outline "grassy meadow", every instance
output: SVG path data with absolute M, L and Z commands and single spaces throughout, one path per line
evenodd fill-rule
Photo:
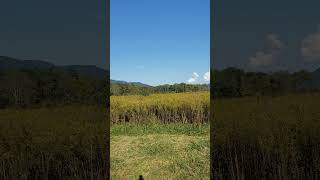
M 10 108 L 0 110 L 0 179 L 12 180 L 17 179 L 105 179 L 104 175 L 106 170 L 106 124 L 106 109 L 94 106 L 65 106 L 63 107 L 42 108 L 32 109 L 22 109 Z
M 213 124 L 211 130 L 214 135 L 212 151 L 214 174 L 217 179 L 319 179 L 320 175 L 320 93 L 311 93 L 307 94 L 302 94 L 288 95 L 276 97 L 251 97 L 227 99 L 214 99 Z
M 157 94 L 148 96 L 123 96 L 111 97 L 111 120 L 112 124 L 111 131 L 111 179 L 136 179 L 141 175 L 147 179 L 157 179 L 161 177 L 165 179 L 196 179 L 200 177 L 209 179 L 209 127 L 208 122 L 209 114 L 209 93 L 198 92 L 200 93 Z M 107 110 L 102 106 L 74 105 L 63 105 L 65 106 L 16 108 L 12 107 L 0 110 L 0 179 L 105 179 L 107 151 L 106 146 L 107 136 Z
M 141 175 L 146 179 L 200 179 L 209 179 L 209 164 L 210 160 L 209 153 L 210 148 L 209 137 L 209 126 L 206 124 L 201 125 L 183 124 L 178 123 L 169 125 L 157 124 L 149 124 L 127 127 L 127 125 L 115 125 L 111 130 L 111 179 L 137 179 Z
M 272 97 L 268 96 L 219 99 L 214 99 L 213 113 L 213 126 L 209 126 L 209 92 L 194 92 L 194 93 L 154 94 L 147 96 L 112 96 L 110 110 L 111 132 L 111 179 L 136 179 L 141 175 L 146 179 L 209 179 L 209 167 L 210 163 L 209 154 L 210 147 L 209 132 L 213 133 L 212 156 L 214 175 L 217 179 L 320 179 L 320 93 L 296 94 Z M 0 110 L 0 179 L 105 179 L 106 161 L 106 126 L 106 108 L 97 106 L 74 106 L 44 108 L 9 108 Z
M 144 123 L 151 122 L 155 121 L 159 123 L 203 123 L 209 121 L 209 115 L 210 101 L 209 92 L 205 91 L 206 92 L 196 92 L 178 93 L 156 94 L 152 94 L 148 96 L 135 95 L 123 96 L 111 96 L 110 102 L 111 104 L 110 114 L 112 123 L 121 123 L 125 122 L 136 123 Z
M 210 160 L 209 153 L 210 148 L 209 133 L 209 92 L 196 92 L 192 93 L 153 94 L 148 96 L 111 96 L 111 104 L 110 115 L 112 124 L 111 129 L 111 179 L 137 179 L 141 175 L 146 179 L 209 179 Z

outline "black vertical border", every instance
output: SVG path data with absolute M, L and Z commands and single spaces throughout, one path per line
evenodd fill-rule
M 213 163 L 214 159 L 213 153 L 214 137 L 214 133 L 213 129 L 214 125 L 214 119 L 213 114 L 214 110 L 213 105 L 214 107 L 213 98 L 213 87 L 212 89 L 213 83 L 213 70 L 214 54 L 213 56 L 214 50 L 214 26 L 214 0 L 210 0 L 210 117 L 209 115 L 210 125 L 210 179 L 215 179 L 214 176 L 214 167 Z
M 106 106 L 106 118 L 107 122 L 106 129 L 106 134 L 104 135 L 106 139 L 106 141 L 105 139 L 107 148 L 106 156 L 107 156 L 106 160 L 105 164 L 106 162 L 105 168 L 106 168 L 105 172 L 106 174 L 105 175 L 106 179 L 110 179 L 110 0 L 106 0 L 106 61 L 107 77 L 108 84 L 107 85 L 108 88 L 107 88 L 105 93 L 107 93 Z

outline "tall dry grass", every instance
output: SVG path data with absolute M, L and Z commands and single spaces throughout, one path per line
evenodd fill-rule
M 4 109 L 0 110 L 0 179 L 8 180 L 23 179 L 105 179 L 107 168 L 107 151 L 106 143 L 107 139 L 106 128 L 106 111 L 104 107 L 84 106 L 66 106 L 62 107 L 31 109 Z
M 174 123 L 178 122 L 187 123 L 201 123 L 208 122 L 209 118 L 209 110 L 210 102 L 209 92 L 193 92 L 191 93 L 184 93 L 162 94 L 154 94 L 147 96 L 111 96 L 110 103 L 111 103 L 110 116 L 112 123 L 130 122 L 133 123 L 143 123 L 147 122 L 154 121 L 162 123 Z
M 220 99 L 214 100 L 213 123 L 211 130 L 213 134 L 212 155 L 214 174 L 217 179 L 320 179 L 320 94 L 314 93 L 315 94 L 291 95 L 276 97 L 253 97 L 233 99 Z

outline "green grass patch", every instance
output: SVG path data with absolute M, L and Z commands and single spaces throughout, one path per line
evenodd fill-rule
M 146 179 L 209 179 L 209 168 L 210 164 L 209 153 L 209 135 L 195 136 L 180 134 L 150 134 L 143 136 L 138 135 L 136 136 L 129 135 L 131 136 L 123 135 L 113 136 L 111 140 L 111 179 L 137 179 L 141 175 Z
M 111 136 L 120 136 L 124 135 L 131 136 L 143 135 L 152 134 L 171 134 L 178 135 L 180 134 L 194 136 L 200 136 L 209 134 L 209 124 L 207 123 L 202 124 L 198 123 L 193 124 L 185 123 L 172 123 L 168 124 L 154 123 L 136 124 L 132 123 L 121 123 L 117 124 L 113 124 L 111 128 Z

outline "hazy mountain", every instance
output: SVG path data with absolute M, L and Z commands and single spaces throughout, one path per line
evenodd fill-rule
M 110 73 L 106 70 L 93 65 L 77 65 L 57 66 L 55 65 L 46 61 L 40 60 L 22 60 L 10 57 L 4 56 L 0 56 L 0 70 L 9 69 L 30 69 L 34 70 L 37 69 L 42 70 L 40 69 L 58 68 L 62 68 L 67 70 L 71 70 L 75 71 L 80 74 L 92 76 L 98 78 L 102 78 L 106 76 L 108 77 Z M 150 87 L 149 85 L 138 82 L 130 82 L 114 80 L 111 80 L 111 83 L 120 84 L 133 84 L 139 86 L 146 87 Z
M 4 56 L 0 56 L 0 70 L 7 69 L 37 69 L 42 70 L 40 69 L 58 68 L 62 68 L 67 70 L 71 70 L 75 71 L 80 74 L 92 76 L 98 78 L 102 78 L 109 75 L 108 71 L 106 70 L 93 65 L 73 65 L 61 66 L 57 66 L 51 63 L 41 60 L 21 60 L 9 57 Z
M 15 58 L 4 56 L 0 56 L 0 70 L 7 69 L 47 69 L 56 67 L 57 68 L 61 68 L 78 72 L 80 74 L 92 76 L 98 78 L 103 78 L 107 76 L 108 78 L 109 74 L 110 73 L 106 70 L 93 65 L 77 65 L 57 66 L 55 65 L 46 61 L 40 60 L 20 60 Z M 311 82 L 312 86 L 316 87 L 320 87 L 320 68 L 318 68 L 318 69 L 312 72 L 312 78 Z M 118 80 L 111 80 L 111 84 L 133 84 L 138 86 L 147 87 L 151 87 L 150 85 L 144 84 L 140 82 L 129 82 Z
M 20 60 L 13 58 L 4 56 L 0 56 L 0 69 L 23 69 L 44 69 L 54 67 L 54 65 L 45 61 L 37 60 Z
M 143 87 L 152 87 L 150 85 L 144 84 L 140 82 L 130 82 L 118 80 L 111 80 L 111 84 L 131 84 Z

